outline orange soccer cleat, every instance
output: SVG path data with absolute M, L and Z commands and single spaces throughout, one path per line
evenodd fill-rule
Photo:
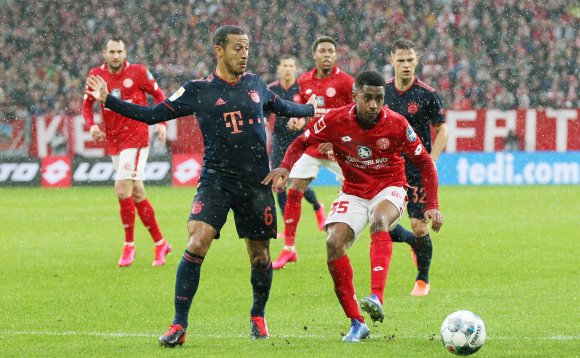
M 430 284 L 422 280 L 417 280 L 413 289 L 411 292 L 412 297 L 413 296 L 425 296 L 429 294 L 430 288 Z

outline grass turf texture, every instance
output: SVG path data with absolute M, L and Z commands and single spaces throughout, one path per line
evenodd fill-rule
M 186 244 L 186 221 L 194 188 L 148 187 L 148 196 L 155 208 L 162 232 L 175 249 L 164 267 L 152 268 L 153 243 L 137 217 L 136 226 L 137 257 L 130 268 L 117 268 L 123 237 L 114 191 L 109 187 L 54 190 L 23 188 L 0 189 L 1 264 L 0 275 L 0 355 L 4 357 L 29 356 L 231 356 L 244 357 L 279 356 L 450 357 L 439 340 L 439 326 L 447 314 L 460 309 L 473 310 L 484 319 L 489 338 L 477 357 L 577 356 L 580 351 L 580 316 L 578 308 L 579 274 L 578 205 L 580 186 L 510 187 L 441 187 L 441 205 L 446 221 L 441 234 L 433 234 L 434 258 L 431 271 L 432 294 L 419 299 L 409 296 L 415 274 L 407 244 L 395 244 L 385 297 L 385 322 L 371 327 L 371 338 L 360 344 L 345 344 L 340 340 L 350 327 L 335 297 L 326 265 L 324 235 L 316 229 L 314 215 L 305 201 L 296 245 L 301 259 L 276 273 L 267 312 L 271 339 L 253 342 L 249 337 L 249 311 L 251 300 L 248 259 L 243 241 L 236 238 L 232 217 L 222 231 L 222 238 L 214 242 L 203 266 L 200 286 L 190 313 L 190 323 L 186 345 L 173 350 L 157 346 L 157 338 L 172 320 L 175 270 Z M 369 294 L 368 233 L 348 251 L 355 270 L 355 283 L 359 299 Z M 316 192 L 328 209 L 338 188 L 316 187 Z M 284 242 L 278 239 L 271 244 L 272 257 L 276 258 Z

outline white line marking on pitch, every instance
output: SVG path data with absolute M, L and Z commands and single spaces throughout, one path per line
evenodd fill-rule
M 0 335 L 29 335 L 52 336 L 85 336 L 130 338 L 147 337 L 147 338 L 158 337 L 159 335 L 149 333 L 127 332 L 90 332 L 68 331 L 57 332 L 55 331 L 14 331 L 2 330 Z M 559 335 L 555 336 L 519 337 L 501 336 L 488 336 L 487 338 L 493 340 L 534 340 L 557 341 L 571 341 L 580 340 L 580 336 L 574 336 Z M 249 337 L 249 334 L 230 335 L 210 334 L 201 334 L 196 331 L 195 338 L 212 339 L 237 338 L 244 338 Z M 331 339 L 334 334 L 322 335 L 287 335 L 273 336 L 270 338 L 279 338 L 308 339 L 316 338 L 317 339 Z M 396 336 L 392 339 L 430 339 L 430 337 L 424 336 Z M 375 338 L 389 337 L 389 335 L 378 335 L 374 334 Z M 439 336 L 434 337 L 438 340 Z

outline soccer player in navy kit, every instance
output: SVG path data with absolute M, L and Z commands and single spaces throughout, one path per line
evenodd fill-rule
M 314 115 L 316 106 L 314 96 L 306 106 L 283 100 L 273 93 L 259 77 L 246 71 L 249 54 L 249 37 L 242 28 L 235 26 L 222 26 L 213 34 L 213 46 L 217 61 L 216 70 L 204 79 L 187 82 L 170 97 L 154 107 L 139 106 L 119 100 L 108 94 L 106 84 L 100 77 L 89 77 L 87 94 L 92 95 L 109 109 L 142 122 L 153 124 L 163 120 L 196 114 L 205 143 L 204 163 L 197 192 L 193 201 L 188 223 L 189 240 L 187 248 L 177 269 L 175 291 L 175 317 L 169 331 L 159 338 L 160 344 L 171 347 L 185 343 L 189 309 L 199 283 L 201 266 L 213 240 L 219 237 L 220 230 L 226 221 L 229 210 L 233 210 L 238 235 L 245 240 L 251 264 L 251 281 L 253 292 L 253 304 L 250 314 L 251 335 L 254 339 L 270 337 L 264 316 L 272 280 L 272 267 L 269 249 L 270 238 L 276 238 L 276 221 L 275 204 L 271 188 L 260 183 L 269 171 L 263 111 L 267 110 L 288 117 L 310 117 Z
M 301 103 L 298 83 L 296 78 L 297 66 L 297 62 L 296 58 L 290 55 L 284 55 L 280 58 L 277 70 L 279 79 L 268 85 L 269 89 L 285 100 Z M 279 166 L 289 145 L 296 138 L 303 132 L 303 129 L 290 128 L 288 125 L 289 118 L 283 117 L 277 117 L 273 114 L 269 116 L 268 120 L 273 122 L 272 149 L 270 155 L 271 166 L 274 168 Z M 319 229 L 323 230 L 325 218 L 324 207 L 318 202 L 314 190 L 309 186 L 304 193 L 304 198 L 313 205 Z M 283 215 L 287 196 L 286 190 L 279 190 L 276 194 L 281 212 Z M 278 237 L 283 237 L 285 233 L 279 233 Z M 272 266 L 277 270 L 276 262 Z
M 416 53 L 414 42 L 402 39 L 393 44 L 390 61 L 394 69 L 395 77 L 387 81 L 385 96 L 385 104 L 392 110 L 403 115 L 409 122 L 423 143 L 435 163 L 447 144 L 448 130 L 442 111 L 442 103 L 436 91 L 425 83 L 415 77 L 415 69 L 419 59 Z M 407 242 L 412 248 L 418 270 L 418 274 L 411 295 L 416 296 L 425 296 L 431 291 L 428 277 L 433 248 L 429 233 L 429 227 L 423 219 L 423 215 L 427 199 L 424 185 L 417 167 L 410 161 L 406 159 L 406 176 L 409 186 L 407 193 L 409 200 L 407 211 L 410 218 L 412 229 L 412 233 L 399 225 L 390 233 L 394 242 Z M 372 295 L 362 300 L 363 309 L 373 309 Z M 432 142 L 431 133 L 431 126 L 433 126 L 437 137 Z M 378 275 L 371 270 L 371 276 Z

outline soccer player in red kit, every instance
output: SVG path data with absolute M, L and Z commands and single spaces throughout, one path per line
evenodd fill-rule
M 119 200 L 121 220 L 124 228 L 125 240 L 122 255 L 118 262 L 119 266 L 130 266 L 135 256 L 134 233 L 135 210 L 149 231 L 155 243 L 153 267 L 165 264 L 165 256 L 171 251 L 171 247 L 164 239 L 158 225 L 152 205 L 147 199 L 143 182 L 144 178 L 144 171 L 149 151 L 149 133 L 147 124 L 134 121 L 101 106 L 105 132 L 94 122 L 93 113 L 95 98 L 85 94 L 83 103 L 82 112 L 92 137 L 96 141 L 107 140 L 107 153 L 111 155 L 116 172 L 115 177 L 115 191 Z M 89 77 L 97 74 L 105 80 L 112 95 L 125 101 L 143 105 L 147 104 L 146 94 L 153 96 L 156 103 L 163 101 L 165 96 L 150 72 L 142 65 L 129 63 L 126 59 L 127 53 L 124 41 L 118 37 L 112 37 L 106 43 L 103 53 L 105 63 L 90 70 Z M 161 143 L 165 144 L 166 134 L 166 124 L 158 124 L 155 129 Z
M 334 283 L 335 292 L 347 317 L 351 319 L 351 330 L 342 340 L 346 342 L 357 342 L 369 336 L 369 330 L 364 322 L 355 294 L 353 269 L 346 251 L 354 242 L 370 221 L 371 236 L 370 256 L 387 254 L 387 264 L 383 271 L 386 278 L 393 245 L 388 231 L 395 227 L 403 214 L 407 202 L 404 153 L 419 169 L 427 192 L 427 201 L 423 219 L 432 222 L 433 231 L 439 231 L 444 221 L 438 209 L 438 182 L 437 171 L 431 158 L 411 126 L 403 116 L 384 107 L 385 81 L 377 71 L 363 71 L 356 76 L 353 91 L 354 103 L 329 112 L 311 125 L 304 133 L 291 144 L 280 167 L 271 171 L 263 180 L 263 184 L 274 183 L 276 187 L 282 186 L 288 178 L 290 170 L 308 146 L 332 143 L 334 155 L 344 174 L 343 188 L 333 203 L 326 221 L 327 241 L 327 264 Z M 378 280 L 371 285 L 385 283 Z
M 314 69 L 301 75 L 298 81 L 300 92 L 301 103 L 306 103 L 312 94 L 316 94 L 317 104 L 317 112 L 313 120 L 318 119 L 331 109 L 341 107 L 352 102 L 352 87 L 354 80 L 351 76 L 342 71 L 335 65 L 337 58 L 337 44 L 330 36 L 320 36 L 312 44 L 313 57 L 316 64 Z M 290 181 L 284 213 L 284 222 L 285 226 L 284 233 L 285 245 L 278 258 L 273 264 L 274 269 L 282 268 L 289 262 L 294 262 L 298 259 L 295 247 L 295 236 L 301 213 L 301 203 L 305 192 L 311 182 L 318 176 L 321 166 L 325 167 L 335 174 L 341 182 L 343 177 L 339 166 L 328 154 L 319 152 L 317 146 L 309 147 L 290 172 Z M 317 219 L 320 231 L 324 229 L 325 215 L 323 205 L 317 212 Z M 291 119 L 289 126 L 299 130 L 303 128 L 306 123 L 305 119 Z

